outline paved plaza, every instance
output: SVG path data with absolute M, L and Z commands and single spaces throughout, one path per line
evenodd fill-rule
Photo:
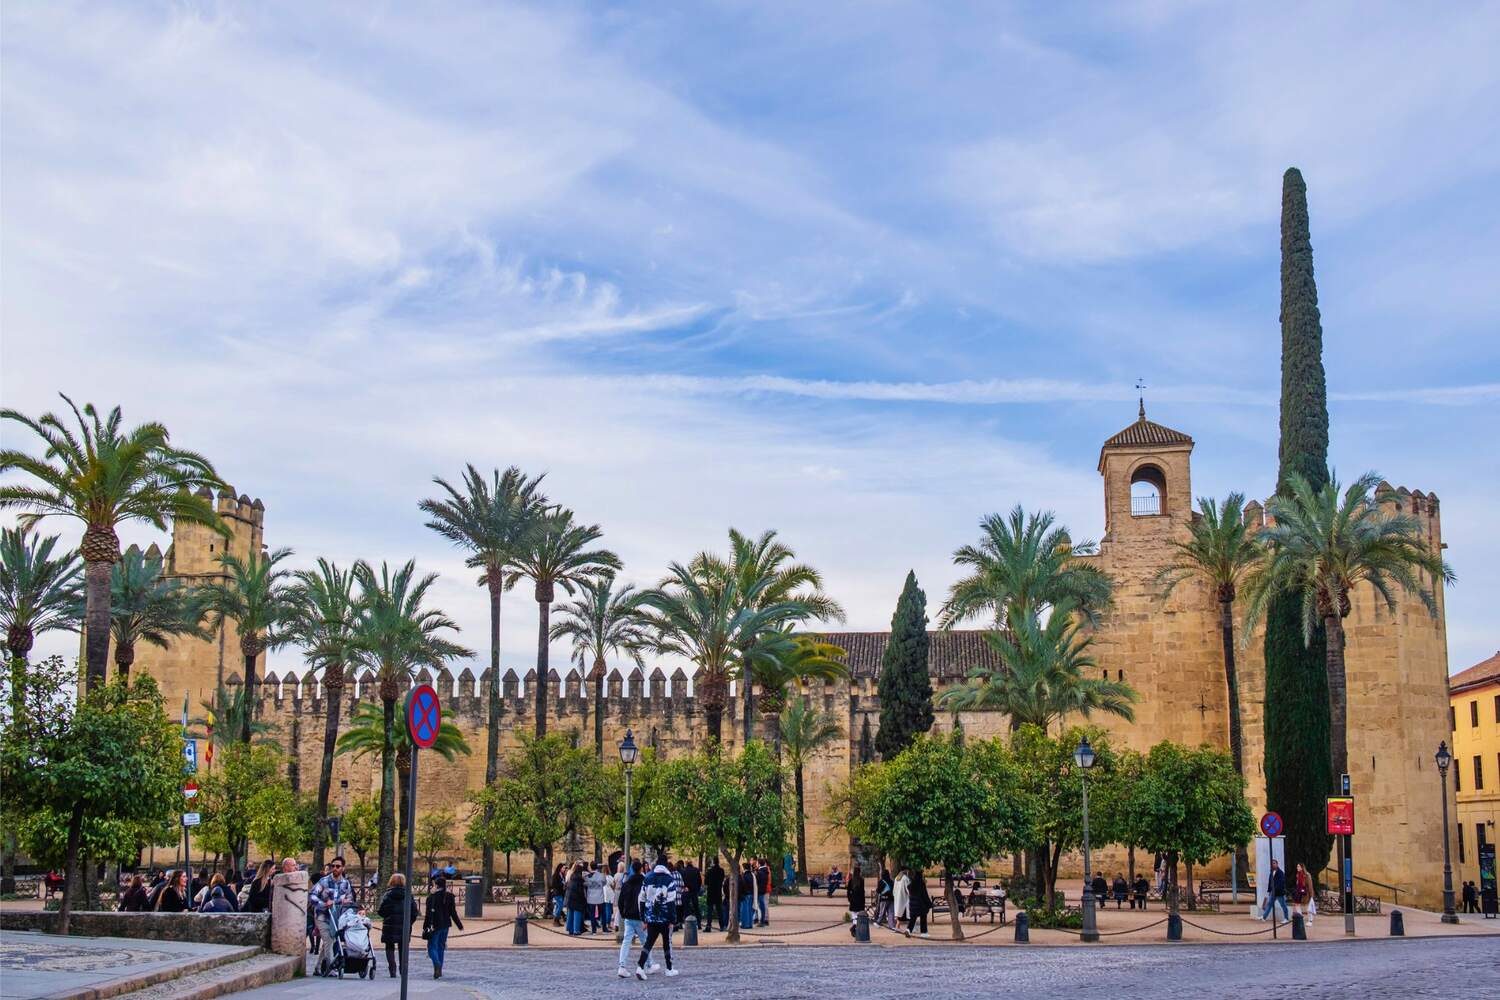
M 1496 996 L 1500 937 L 1249 945 L 993 948 L 945 945 L 898 949 L 879 945 L 830 947 L 752 945 L 737 949 L 686 950 L 680 955 L 682 975 L 669 981 L 659 973 L 645 983 L 615 978 L 613 958 L 598 950 L 507 951 L 471 950 L 451 952 L 442 982 L 434 982 L 424 960 L 419 962 L 410 995 L 426 1000 L 627 997 L 656 994 L 690 998 L 803 998 L 849 996 L 920 998 L 996 996 L 1006 997 L 1191 998 L 1216 997 L 1390 998 Z M 239 994 L 249 1000 L 304 998 L 377 1000 L 397 996 L 397 983 L 383 976 L 375 982 L 302 980 Z
M 116 938 L 63 937 L 23 932 L 6 932 L 0 936 L 0 999 L 21 1000 L 71 994 L 83 990 L 100 990 L 125 979 L 141 986 L 157 975 L 167 975 L 208 966 L 256 953 L 254 948 L 169 941 Z

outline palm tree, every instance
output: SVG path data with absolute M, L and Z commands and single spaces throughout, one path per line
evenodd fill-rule
M 337 739 L 337 753 L 350 754 L 356 759 L 367 754 L 381 754 L 386 732 L 384 713 L 381 707 L 368 703 L 360 703 L 353 711 L 348 729 Z M 397 776 L 397 809 L 399 834 L 396 845 L 396 856 L 404 857 L 401 847 L 409 832 L 406 828 L 406 791 L 410 779 L 412 746 L 406 726 L 397 724 L 393 737 Z M 454 720 L 455 714 L 451 709 L 442 709 L 440 726 L 434 743 L 429 749 L 451 763 L 459 754 L 470 755 L 472 750 Z
M 550 608 L 558 586 L 572 596 L 575 586 L 586 580 L 619 570 L 621 565 L 618 556 L 606 549 L 589 548 L 603 535 L 599 526 L 575 524 L 573 511 L 552 506 L 527 534 L 514 560 L 515 575 L 533 580 L 539 618 L 536 675 L 536 736 L 545 736 L 547 725 L 547 691 L 549 681 Z
M 843 736 L 843 732 L 836 718 L 811 706 L 806 698 L 799 696 L 789 700 L 781 711 L 779 722 L 782 742 L 793 775 L 796 804 L 798 871 L 803 877 L 808 872 L 805 829 L 804 767 L 807 761 L 821 749 L 832 744 Z
M 85 564 L 86 691 L 102 686 L 107 668 L 110 624 L 110 569 L 122 554 L 116 527 L 126 522 L 140 519 L 165 532 L 168 521 L 206 525 L 228 539 L 230 533 L 215 512 L 210 498 L 195 491 L 227 488 L 207 459 L 197 453 L 172 447 L 166 427 L 153 421 L 122 433 L 119 406 L 102 421 L 91 403 L 81 410 L 64 394 L 78 426 L 77 434 L 52 412 L 34 420 L 12 409 L 0 409 L 0 420 L 14 420 L 36 433 L 47 447 L 42 459 L 10 448 L 0 450 L 0 476 L 17 470 L 38 481 L 37 485 L 8 483 L 0 487 L 0 509 L 22 508 L 23 527 L 47 516 L 72 516 L 86 525 L 79 552 Z
M 355 565 L 354 573 L 361 590 L 356 649 L 359 662 L 375 672 L 382 705 L 380 883 L 386 884 L 394 865 L 394 795 L 396 779 L 396 741 L 398 737 L 395 704 L 400 693 L 417 670 L 425 666 L 440 670 L 445 660 L 473 655 L 471 651 L 445 638 L 443 632 L 457 632 L 459 627 L 440 610 L 423 607 L 428 592 L 437 579 L 436 573 L 418 577 L 414 561 L 409 561 L 393 573 L 384 562 L 378 575 L 370 565 L 362 561 Z
M 251 742 L 257 745 L 280 745 L 268 736 L 274 728 L 272 724 L 254 719 L 254 704 L 248 699 L 243 686 L 237 684 L 225 685 L 218 685 L 211 701 L 199 703 L 205 714 L 190 721 L 198 728 L 188 734 L 195 739 L 206 740 L 214 748 L 221 750 L 241 741 L 244 730 L 248 724 L 252 737 Z
M 1002 665 L 994 668 L 982 667 L 970 671 L 965 683 L 941 691 L 936 703 L 956 715 L 963 711 L 992 710 L 1008 713 L 1013 729 L 1030 722 L 1046 730 L 1054 722 L 1059 722 L 1070 712 L 1089 718 L 1096 711 L 1133 721 L 1133 704 L 1139 696 L 1127 683 L 1086 676 L 1085 671 L 1097 667 L 1089 651 L 1093 641 L 1074 617 L 1074 606 L 1067 602 L 1054 608 L 1045 625 L 1028 613 L 1012 617 L 1010 633 L 989 632 L 984 636 Z
M 325 725 L 318 791 L 318 824 L 313 843 L 313 870 L 321 870 L 327 832 L 329 795 L 344 689 L 350 667 L 357 657 L 357 625 L 359 609 L 354 589 L 354 574 L 320 558 L 315 571 L 303 570 L 296 573 L 297 582 L 291 593 L 293 608 L 286 627 L 288 637 L 301 646 L 310 665 L 321 671 L 325 709 Z
M 488 692 L 488 730 L 484 785 L 492 785 L 498 775 L 501 702 L 500 675 L 501 602 L 503 593 L 516 579 L 506 575 L 518 550 L 545 510 L 547 502 L 539 490 L 543 476 L 529 478 L 513 465 L 502 474 L 496 469 L 490 482 L 471 464 L 467 466 L 460 489 L 437 477 L 433 481 L 446 492 L 447 498 L 422 500 L 418 507 L 430 517 L 427 526 L 470 553 L 466 565 L 482 570 L 480 585 L 487 587 L 490 601 L 490 684 Z M 494 872 L 494 848 L 486 843 L 482 853 L 482 893 L 487 897 Z
M 52 557 L 59 537 L 35 538 L 26 528 L 0 530 L 0 625 L 4 625 L 10 662 L 10 726 L 20 722 L 24 711 L 25 675 L 28 657 L 36 636 L 48 631 L 78 631 L 82 617 L 82 568 L 77 552 L 67 551 L 57 558 Z M 6 821 L 3 861 L 0 865 L 0 892 L 15 892 L 14 868 L 16 853 L 15 823 Z
M 1246 582 L 1250 601 L 1244 634 L 1248 636 L 1274 596 L 1286 592 L 1300 599 L 1305 641 L 1309 641 L 1320 618 L 1326 633 L 1326 668 L 1330 700 L 1333 774 L 1347 773 L 1347 695 L 1343 620 L 1352 610 L 1350 594 L 1360 583 L 1367 583 L 1392 614 L 1397 610 L 1397 590 L 1416 596 L 1434 619 L 1438 613 L 1436 594 L 1423 583 L 1420 575 L 1450 583 L 1455 579 L 1452 569 L 1426 541 L 1421 523 L 1412 515 L 1383 511 L 1375 492 L 1380 477 L 1370 472 L 1353 482 L 1340 498 L 1337 478 L 1318 490 L 1296 472 L 1288 476 L 1290 495 L 1274 497 L 1267 505 L 1267 525 L 1260 537 L 1268 552 L 1265 560 Z
M 1221 507 L 1213 498 L 1199 498 L 1200 516 L 1192 519 L 1188 541 L 1173 541 L 1174 559 L 1154 578 L 1164 602 L 1179 584 L 1190 579 L 1202 580 L 1212 587 L 1218 604 L 1228 708 L 1228 739 L 1235 771 L 1244 778 L 1243 741 L 1235 652 L 1233 609 L 1239 584 L 1261 557 L 1262 551 L 1244 520 L 1244 495 L 1235 491 L 1225 499 Z M 1236 848 L 1236 864 L 1239 871 L 1248 872 L 1248 855 L 1244 844 Z
M 50 631 L 78 631 L 82 618 L 82 565 L 76 552 L 68 551 L 53 558 L 58 536 L 36 537 L 25 527 L 0 530 L 0 624 L 6 629 L 6 643 L 11 663 L 12 722 L 21 712 L 24 668 L 37 635 Z
M 790 547 L 778 541 L 774 530 L 767 530 L 754 540 L 731 527 L 729 531 L 731 554 L 728 564 L 708 555 L 700 556 L 695 568 L 709 572 L 726 570 L 736 577 L 739 592 L 743 595 L 755 594 L 756 607 L 762 608 L 785 602 L 798 602 L 805 607 L 804 621 L 809 619 L 844 621 L 844 609 L 823 591 L 822 575 L 810 565 L 791 563 L 797 556 Z M 754 700 L 754 683 L 763 679 L 754 672 L 753 668 L 739 677 L 744 689 L 743 739 L 747 743 L 753 736 Z M 742 641 L 741 653 L 745 652 L 758 638 L 747 634 Z M 768 714 L 773 717 L 779 714 L 778 707 Z
M 206 589 L 189 587 L 183 581 L 163 576 L 163 563 L 159 554 L 143 553 L 137 546 L 131 546 L 111 571 L 111 633 L 115 648 L 114 657 L 118 675 L 126 679 L 134 662 L 137 642 L 145 642 L 163 649 L 169 648 L 169 639 L 181 636 L 208 638 L 210 634 L 202 625 L 209 612 L 210 596 Z
M 1051 511 L 1027 515 L 1019 504 L 1006 516 L 991 514 L 981 521 L 982 538 L 978 544 L 960 547 L 953 555 L 954 564 L 971 569 L 970 575 L 953 584 L 937 621 L 946 630 L 975 615 L 987 615 L 995 627 L 1005 632 L 1013 627 L 1012 619 L 1028 614 L 1035 618 L 1066 601 L 1088 624 L 1097 624 L 1101 612 L 1111 604 L 1112 579 L 1099 568 L 1075 558 L 1098 551 L 1094 542 L 1072 543 L 1065 528 L 1054 527 L 1055 516 Z
M 235 621 L 244 665 L 244 691 L 252 712 L 258 712 L 256 690 L 256 661 L 262 652 L 285 644 L 290 639 L 286 629 L 291 624 L 295 607 L 291 585 L 291 571 L 277 566 L 292 555 L 292 549 L 280 548 L 269 553 L 251 552 L 243 559 L 225 552 L 220 561 L 225 570 L 223 579 L 204 585 L 216 627 L 222 629 L 226 619 Z M 241 731 L 241 742 L 250 743 L 250 730 L 247 724 Z
M 552 640 L 571 639 L 573 656 L 581 671 L 586 670 L 594 685 L 594 739 L 597 760 L 603 762 L 603 725 L 604 681 L 607 667 L 606 658 L 610 652 L 627 653 L 638 665 L 645 666 L 640 652 L 650 644 L 639 611 L 640 594 L 631 584 L 615 590 L 615 577 L 611 574 L 579 581 L 579 597 L 570 603 L 556 608 L 559 618 L 550 628 Z
M 766 578 L 756 581 L 748 591 L 742 591 L 737 577 L 713 557 L 700 554 L 689 567 L 672 562 L 667 575 L 656 588 L 644 592 L 640 597 L 643 619 L 649 631 L 652 650 L 660 654 L 680 656 L 696 664 L 695 691 L 705 713 L 709 736 L 715 747 L 721 743 L 723 710 L 726 704 L 729 679 L 739 670 L 744 677 L 743 661 L 760 636 L 806 618 L 807 604 L 799 601 L 786 601 L 757 608 L 759 591 L 769 584 Z
M 843 648 L 810 635 L 800 635 L 787 632 L 772 632 L 765 636 L 752 650 L 748 659 L 751 664 L 751 673 L 760 682 L 762 689 L 759 711 L 766 719 L 779 760 L 782 746 L 780 722 L 791 689 L 808 681 L 827 681 L 847 677 L 849 672 Z

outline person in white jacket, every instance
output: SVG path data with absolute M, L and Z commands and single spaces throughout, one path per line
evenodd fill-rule
M 598 933 L 603 929 L 607 929 L 607 922 L 604 917 L 603 909 L 605 900 L 605 892 L 606 876 L 595 863 L 591 862 L 589 869 L 585 876 L 586 899 L 591 927 L 591 933 Z
M 606 931 L 612 931 L 615 917 L 615 910 L 618 905 L 620 889 L 624 879 L 624 861 L 616 864 L 616 871 L 606 876 L 604 887 L 604 919 Z
M 892 920 L 893 927 L 898 926 L 900 921 L 908 917 L 910 909 L 910 877 L 906 869 L 902 869 L 894 884 L 894 902 Z

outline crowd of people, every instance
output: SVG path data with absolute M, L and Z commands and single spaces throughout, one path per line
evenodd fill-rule
M 121 891 L 119 909 L 125 912 L 200 912 L 205 913 L 268 912 L 270 908 L 271 877 L 275 874 L 275 863 L 267 859 L 256 869 L 242 873 L 229 866 L 219 871 L 195 868 L 191 884 L 186 869 L 155 869 L 144 875 L 132 875 Z M 295 871 L 296 863 L 287 858 Z

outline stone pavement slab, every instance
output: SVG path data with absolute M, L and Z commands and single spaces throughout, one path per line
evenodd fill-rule
M 157 977 L 167 977 L 256 954 L 259 949 L 232 946 L 138 939 L 74 937 L 22 932 L 0 933 L 0 1000 L 20 1000 L 87 995 L 106 997 L 142 986 Z

